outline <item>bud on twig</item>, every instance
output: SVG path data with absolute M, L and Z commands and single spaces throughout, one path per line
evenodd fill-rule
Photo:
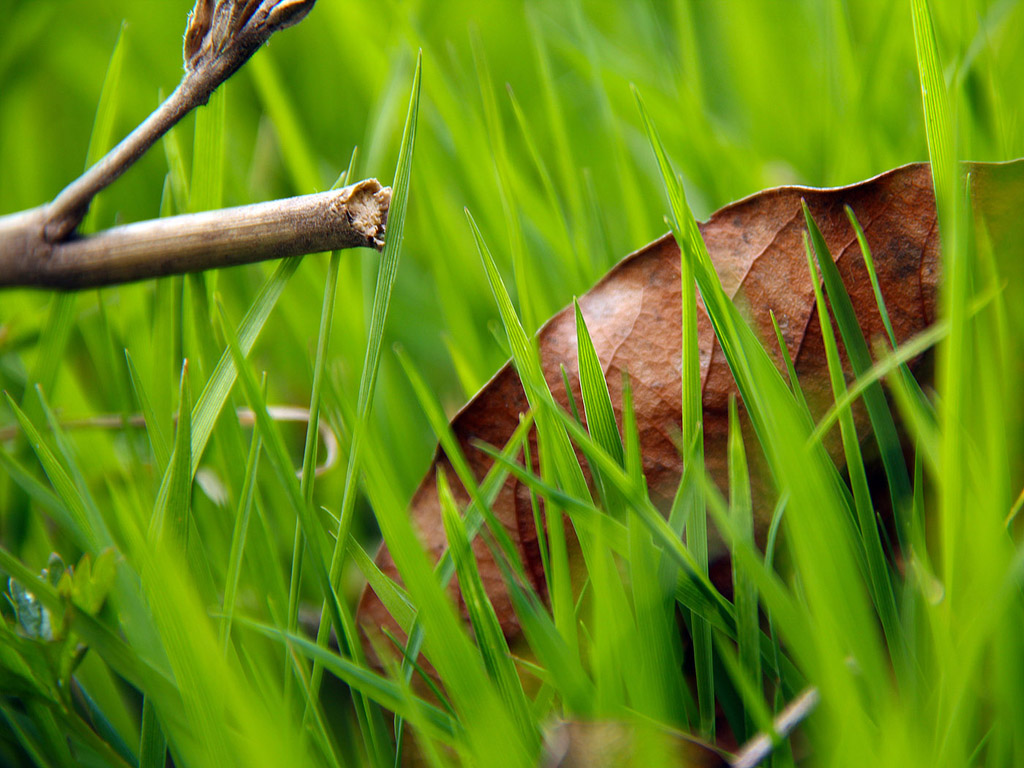
M 47 208 L 43 236 L 48 243 L 57 243 L 67 238 L 79 224 L 96 194 L 115 180 L 172 127 L 195 107 L 205 104 L 216 88 L 238 70 L 273 33 L 299 22 L 314 5 L 315 0 L 199 0 L 189 17 L 185 38 L 185 75 L 178 87 L 148 118 L 103 158 L 59 194 Z

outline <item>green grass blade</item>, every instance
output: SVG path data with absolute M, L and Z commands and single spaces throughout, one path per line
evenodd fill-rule
M 523 739 L 528 742 L 536 740 L 537 734 L 529 715 L 526 698 L 499 622 L 480 575 L 464 522 L 460 516 L 444 471 L 439 469 L 436 476 L 438 494 L 441 505 L 442 519 L 463 598 L 485 666 L 517 724 Z
M 798 567 L 806 570 L 803 582 L 812 615 L 820 624 L 812 647 L 791 636 L 787 639 L 800 648 L 799 661 L 810 666 L 826 697 L 829 690 L 846 702 L 857 695 L 845 661 L 853 653 L 871 680 L 884 681 L 878 637 L 871 629 L 865 590 L 857 568 L 854 544 L 847 529 L 845 506 L 833 479 L 834 467 L 821 449 L 808 450 L 801 442 L 810 430 L 805 417 L 776 368 L 723 289 L 677 177 L 673 172 L 655 131 L 648 130 L 648 138 L 663 170 L 675 221 L 681 225 L 680 249 L 693 266 L 695 278 L 714 329 L 778 485 L 790 494 L 788 525 Z M 837 720 L 832 724 L 848 733 L 868 726 L 865 721 Z M 819 545 L 823 540 L 832 542 L 827 557 Z M 842 609 L 835 603 L 835 594 L 845 593 Z M 868 738 L 866 731 L 859 731 L 863 740 Z
M 362 665 L 319 646 L 305 637 L 238 616 L 235 623 L 270 638 L 289 645 L 311 660 L 316 662 L 350 686 L 426 730 L 434 737 L 450 743 L 454 739 L 458 729 L 457 725 L 447 713 L 426 702 L 411 697 L 398 685 L 372 672 Z
M 150 538 L 158 542 L 167 537 L 178 547 L 184 549 L 187 544 L 192 483 L 191 464 L 191 401 L 186 364 L 182 368 L 180 381 L 179 416 L 174 449 L 168 465 L 150 524 Z
M 579 374 L 583 401 L 589 432 L 599 445 L 621 464 L 624 460 L 622 442 L 616 422 L 610 394 L 604 372 L 588 330 L 578 301 L 574 301 L 576 322 Z
M 508 234 L 515 286 L 524 326 L 532 331 L 538 327 L 540 320 L 535 304 L 536 298 L 528 280 L 527 259 L 523 230 L 519 215 L 520 208 L 513 189 L 511 165 L 509 160 L 505 134 L 492 84 L 486 57 L 478 37 L 472 33 L 472 50 L 479 88 L 482 97 L 484 117 L 497 178 L 499 195 Z
M 882 546 L 852 412 L 844 411 L 840 419 L 841 433 L 847 468 L 850 475 L 860 536 L 873 599 L 889 643 L 890 650 L 901 666 L 905 665 L 903 638 L 900 626 L 891 576 Z M 846 392 L 846 385 L 838 348 L 821 284 L 822 280 L 816 267 L 809 240 L 805 235 L 805 245 L 808 267 L 814 288 L 818 315 L 834 399 L 839 401 Z M 832 306 L 837 318 L 845 315 L 845 310 L 838 309 L 844 302 L 833 299 Z M 832 260 L 826 249 L 823 255 L 819 252 L 817 264 Z M 805 208 L 809 229 L 817 229 Z M 849 305 L 849 298 L 840 287 L 837 292 L 841 291 Z M 829 277 L 823 280 L 829 286 Z M 847 345 L 848 353 L 852 345 Z
M 703 473 L 703 404 L 697 324 L 696 293 L 693 260 L 683 252 L 686 246 L 680 234 L 687 219 L 692 219 L 681 185 L 676 177 L 638 90 L 634 87 L 633 92 L 644 123 L 645 129 L 664 178 L 674 180 L 666 185 L 672 213 L 672 230 L 681 250 L 680 272 L 681 278 L 682 347 L 681 358 L 682 404 L 682 436 L 685 444 L 696 446 L 688 458 L 697 465 L 693 468 L 698 476 Z M 713 737 L 715 721 L 714 711 L 713 642 L 711 628 L 697 616 L 693 616 L 692 625 L 700 716 L 700 733 L 707 738 Z M 687 500 L 689 509 L 686 526 L 686 543 L 703 573 L 708 573 L 707 519 L 699 484 L 695 483 L 690 486 L 692 497 Z
M 231 327 L 221 306 L 222 327 L 240 382 L 250 406 L 256 416 L 258 427 L 279 480 L 284 487 L 288 501 L 301 522 L 306 539 L 313 554 L 312 562 L 319 584 L 324 593 L 329 615 L 336 627 L 343 628 L 341 604 L 327 573 L 328 551 L 326 535 L 312 510 L 303 497 L 278 425 L 270 416 L 253 374 L 246 361 L 238 339 Z
M 237 592 L 240 578 L 250 519 L 256 488 L 257 474 L 262 446 L 262 440 L 257 424 L 253 430 L 249 453 L 246 462 L 241 495 L 235 517 L 229 553 L 223 593 L 222 611 L 224 618 L 221 628 L 221 639 L 225 654 L 229 646 Z M 266 379 L 261 391 L 266 392 Z
M 791 390 L 798 401 L 809 414 L 809 409 L 790 354 L 782 332 L 773 310 L 769 310 L 770 317 L 783 360 L 785 368 L 789 378 Z
M 192 411 L 191 472 L 194 476 L 218 418 L 226 402 L 237 377 L 237 370 L 229 349 L 225 349 L 205 386 Z M 301 257 L 296 257 L 281 262 L 266 282 L 240 323 L 236 332 L 240 350 L 244 356 L 249 354 L 286 285 L 301 263 Z
M 944 278 L 940 304 L 950 324 L 950 333 L 938 362 L 937 381 L 942 397 L 940 419 L 942 425 L 940 519 L 943 560 L 943 579 L 949 590 L 957 574 L 959 543 L 968 523 L 962 512 L 968 504 L 964 467 L 965 453 L 963 425 L 967 378 L 963 369 L 970 364 L 970 340 L 966 314 L 970 291 L 970 267 L 962 236 L 960 195 L 957 188 L 958 183 L 952 118 L 948 94 L 940 61 L 931 11 L 927 0 L 911 0 L 915 45 L 924 111 L 926 133 L 938 214 L 938 223 L 943 249 Z
M 803 207 L 805 219 L 831 306 L 855 377 L 864 374 L 872 365 L 871 356 L 858 319 L 835 262 L 820 231 L 804 202 Z M 894 421 L 880 384 L 865 389 L 863 400 L 868 412 L 887 478 L 897 523 L 897 533 L 901 544 L 905 544 L 907 507 L 912 494 L 911 486 Z M 837 400 L 841 393 L 835 392 Z
M 126 364 L 134 392 L 144 419 L 147 434 L 156 464 L 156 468 L 162 475 L 166 468 L 171 456 L 171 449 L 161 427 L 160 423 L 149 397 L 145 390 L 141 378 L 130 353 L 125 349 Z
M 524 573 L 519 552 L 504 526 L 494 516 L 489 505 L 483 497 L 480 487 L 441 405 L 412 361 L 402 348 L 397 347 L 396 355 L 438 440 L 445 455 L 470 497 L 473 506 L 466 512 L 467 526 L 475 532 L 481 518 L 486 521 L 490 533 L 500 548 L 502 553 L 518 574 Z
M 87 151 L 85 167 L 89 168 L 101 159 L 113 145 L 115 122 L 122 97 L 121 79 L 126 49 L 124 44 L 127 24 L 123 21 L 111 56 L 101 90 Z M 87 233 L 95 232 L 98 211 L 97 200 L 93 198 L 90 208 L 79 228 L 80 232 Z
M 757 587 L 739 560 L 734 559 L 732 565 L 733 592 L 737 624 L 739 660 L 746 679 L 752 684 L 758 700 L 763 700 Z M 730 398 L 728 447 L 730 518 L 733 522 L 737 537 L 753 546 L 753 510 L 749 472 L 741 427 L 735 398 Z M 754 724 L 748 715 L 746 720 L 748 738 Z
M 481 656 L 469 639 L 449 597 L 442 589 L 418 540 L 404 505 L 395 495 L 395 488 L 381 462 L 383 456 L 377 451 L 367 451 L 364 457 L 366 488 L 389 551 L 414 602 L 419 608 L 418 616 L 424 625 L 424 651 L 438 673 L 465 728 L 466 744 L 478 758 L 504 765 L 532 765 L 533 757 L 514 724 L 513 719 L 487 675 Z
M 166 739 L 158 721 L 156 712 L 149 699 L 144 698 L 142 708 L 142 715 L 139 750 L 139 768 L 166 768 Z
M 73 522 L 70 532 L 84 551 L 97 551 L 105 537 L 96 527 L 94 505 L 85 497 L 68 472 L 44 441 L 42 436 L 26 414 L 17 405 L 8 393 L 4 393 L 8 406 L 18 421 L 31 447 Z
M 468 209 L 466 214 L 496 302 L 509 343 L 516 368 L 524 387 L 532 410 L 538 413 L 538 403 L 551 398 L 536 352 L 516 314 L 509 296 L 488 248 Z M 576 625 L 571 588 L 566 540 L 561 518 L 557 511 L 549 509 L 547 516 L 547 530 L 551 568 L 549 592 L 556 625 L 570 647 L 576 647 Z M 548 419 L 542 418 L 537 424 L 542 461 L 550 461 L 554 474 L 565 491 L 579 498 L 590 498 L 586 482 L 564 431 Z
M 323 182 L 322 175 L 318 170 L 314 153 L 274 61 L 272 49 L 265 48 L 250 59 L 244 71 L 250 75 L 260 100 L 274 127 L 278 139 L 277 144 L 283 156 L 284 164 L 290 178 L 291 185 L 297 193 L 303 194 L 321 191 Z
M 373 400 L 380 363 L 380 354 L 392 291 L 399 263 L 407 208 L 418 119 L 422 57 L 420 52 L 415 68 L 408 110 L 397 162 L 385 245 L 381 258 L 371 314 L 370 326 L 358 397 L 356 420 L 346 472 L 345 486 L 340 515 L 340 526 L 330 568 L 332 580 L 336 580 L 340 574 L 352 522 L 362 445 Z

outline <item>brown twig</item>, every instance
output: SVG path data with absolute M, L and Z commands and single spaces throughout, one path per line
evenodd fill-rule
M 339 190 L 240 207 L 152 220 L 112 228 L 88 237 L 74 237 L 54 244 L 32 236 L 41 227 L 38 217 L 31 228 L 16 216 L 0 220 L 0 285 L 45 287 L 65 290 L 100 286 L 342 248 L 363 246 L 381 248 L 391 193 L 372 178 Z
M 136 223 L 82 238 L 73 236 L 96 194 L 114 181 L 190 110 L 207 102 L 216 88 L 242 66 L 273 33 L 299 22 L 310 11 L 316 0 L 197 0 L 188 22 L 184 45 L 185 75 L 177 88 L 156 110 L 111 151 L 66 188 L 48 205 L 0 218 L 0 286 L 31 286 L 64 289 L 91 287 L 326 250 L 362 246 L 381 248 L 391 191 L 371 179 L 337 191 L 238 208 Z
M 785 738 L 801 722 L 812 712 L 819 702 L 820 697 L 817 687 L 808 687 L 803 691 L 780 712 L 773 723 L 774 734 L 759 733 L 744 745 L 731 763 L 732 768 L 755 768 L 772 752 L 778 740 Z

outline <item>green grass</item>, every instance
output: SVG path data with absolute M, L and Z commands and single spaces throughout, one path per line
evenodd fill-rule
M 768 758 L 771 763 L 1014 765 L 1024 762 L 1020 502 L 1024 480 L 1024 257 L 1019 239 L 1006 251 L 972 221 L 954 162 L 1024 156 L 1019 84 L 1024 78 L 1024 6 L 1014 0 L 763 2 L 523 2 L 346 3 L 322 1 L 96 201 L 87 228 L 327 189 L 334 179 L 374 176 L 396 188 L 386 252 L 349 251 L 64 296 L 4 289 L 0 299 L 0 429 L 14 431 L 0 443 L 0 569 L 50 609 L 55 639 L 29 636 L 8 599 L 0 600 L 0 764 L 60 766 L 185 765 L 394 765 L 415 750 L 428 764 L 537 765 L 550 726 L 559 719 L 617 720 L 633 733 L 638 763 L 670 764 L 678 737 L 751 736 L 809 685 L 822 695 L 816 710 Z M 794 379 L 779 370 L 720 287 L 694 223 L 727 202 L 776 184 L 850 184 L 905 162 L 933 159 L 946 274 L 936 327 L 901 349 L 860 335 L 841 281 L 809 216 L 808 265 L 821 273 L 834 407 L 815 425 Z M 0 0 L 0 215 L 46 202 L 177 84 L 187 0 L 153 4 Z M 684 336 L 681 447 L 688 468 L 667 518 L 652 504 L 642 472 L 630 380 L 624 381 L 620 423 L 582 310 L 576 313 L 581 401 L 566 413 L 547 391 L 531 336 L 545 319 L 583 294 L 618 259 L 672 228 L 682 245 L 683 317 L 694 318 L 696 285 L 737 382 L 754 431 L 730 427 L 728 489 L 704 477 L 696 338 Z M 446 422 L 511 354 L 533 409 L 508 446 L 487 446 L 496 462 L 489 478 L 474 478 Z M 490 506 L 509 474 L 523 482 L 548 526 L 541 537 L 546 583 L 538 595 Z M 419 548 L 405 507 L 440 440 L 455 474 L 435 476 L 450 553 L 434 565 Z M 352 619 L 358 592 L 368 580 L 408 634 L 397 662 L 380 670 L 367 662 Z M 525 635 L 523 647 L 506 644 L 469 547 L 476 537 L 493 551 Z M 273 422 L 267 404 L 307 405 L 331 424 L 342 444 L 339 466 L 317 477 L 318 433 Z M 708 539 L 719 535 L 731 549 L 735 598 L 723 597 L 708 579 Z M 746 477 L 763 458 L 781 489 L 776 499 L 749 499 Z M 78 417 L 139 414 L 146 428 L 66 429 Z M 904 363 L 937 346 L 934 388 L 911 380 Z M 76 568 L 76 589 L 38 577 L 54 551 Z M 384 537 L 403 581 L 395 584 L 367 557 Z M 839 429 L 846 462 L 838 470 L 821 446 L 824 434 Z M 853 401 L 863 401 L 872 432 L 862 444 L 853 437 Z M 898 559 L 875 523 L 883 508 L 894 510 Z M 769 544 L 752 540 L 750 523 L 777 511 Z M 445 586 L 458 579 L 470 621 L 463 621 Z M 323 616 L 319 638 L 299 621 L 300 612 Z M 242 427 L 235 412 L 244 405 L 256 412 L 256 428 Z M 113 552 L 113 578 L 99 576 L 102 552 Z

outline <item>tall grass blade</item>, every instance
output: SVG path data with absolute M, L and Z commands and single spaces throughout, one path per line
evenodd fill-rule
M 392 291 L 399 263 L 406 216 L 418 119 L 422 58 L 421 52 L 417 58 L 406 119 L 396 169 L 385 245 L 382 255 L 374 297 L 369 332 L 358 397 L 356 418 L 347 466 L 338 533 L 330 563 L 330 582 L 336 583 L 340 576 L 354 515 L 362 449 L 375 390 L 380 361 L 380 354 Z M 326 623 L 321 620 L 321 630 L 318 634 L 318 644 L 324 645 L 328 637 Z M 312 688 L 315 693 L 320 685 L 315 667 Z

